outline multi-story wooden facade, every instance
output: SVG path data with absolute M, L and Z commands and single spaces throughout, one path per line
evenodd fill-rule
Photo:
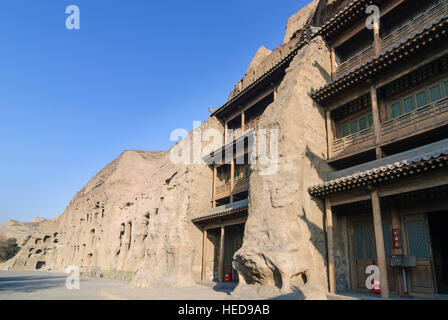
M 366 291 L 366 266 L 377 264 L 381 272 L 382 296 L 387 297 L 391 293 L 402 294 L 404 290 L 403 269 L 390 267 L 392 256 L 406 255 L 416 257 L 416 265 L 406 269 L 406 283 L 412 295 L 448 293 L 448 242 L 443 235 L 448 219 L 448 204 L 447 200 L 448 178 L 447 164 L 448 156 L 448 45 L 447 36 L 448 0 L 416 0 L 362 1 L 354 2 L 321 28 L 319 33 L 327 42 L 331 49 L 332 74 L 330 83 L 312 93 L 312 97 L 326 110 L 328 150 L 327 163 L 335 169 L 323 184 L 309 187 L 311 196 L 325 200 L 328 244 L 330 292 L 346 289 Z M 366 7 L 373 4 L 380 8 L 380 28 L 371 30 L 366 27 Z M 346 263 L 348 268 L 337 267 Z
M 366 268 L 371 265 L 379 266 L 383 297 L 404 293 L 403 269 L 390 267 L 393 256 L 410 256 L 416 258 L 416 265 L 406 269 L 406 283 L 411 295 L 430 295 L 448 292 L 448 244 L 443 235 L 444 227 L 448 222 L 448 173 L 447 169 L 448 161 L 448 0 L 356 0 L 320 27 L 309 29 L 296 42 L 268 71 L 211 114 L 224 124 L 223 146 L 204 158 L 213 172 L 213 187 L 210 212 L 193 220 L 203 231 L 202 280 L 223 280 L 226 274 L 237 281 L 237 274 L 232 268 L 232 256 L 242 244 L 245 223 L 249 213 L 250 167 L 250 137 L 258 128 L 263 112 L 277 97 L 277 89 L 285 74 L 285 70 L 298 51 L 314 37 L 322 37 L 330 48 L 331 74 L 327 84 L 309 94 L 324 112 L 327 131 L 327 156 L 324 160 L 333 170 L 320 185 L 309 186 L 308 193 L 299 196 L 322 200 L 325 204 L 324 216 L 327 244 L 328 274 L 330 292 L 350 290 L 366 291 Z M 368 5 L 377 5 L 380 10 L 380 29 L 366 27 Z M 226 150 L 232 150 L 232 157 L 226 157 Z

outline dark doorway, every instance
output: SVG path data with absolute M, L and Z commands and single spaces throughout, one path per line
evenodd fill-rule
M 437 286 L 437 290 L 439 294 L 448 294 L 448 237 L 445 235 L 446 231 L 446 227 L 448 224 L 448 212 L 441 212 L 439 213 L 433 213 L 428 215 L 429 224 L 431 241 L 433 253 L 433 260 Z

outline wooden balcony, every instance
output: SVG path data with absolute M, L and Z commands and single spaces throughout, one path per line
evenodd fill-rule
M 391 49 L 396 45 L 412 37 L 416 34 L 422 31 L 426 27 L 431 25 L 440 19 L 448 15 L 448 0 L 444 0 L 412 20 L 407 24 L 391 33 L 391 34 L 381 39 L 380 55 Z M 336 74 L 336 78 L 342 77 L 375 57 L 373 44 L 348 60 L 342 63 L 337 67 Z
M 249 176 L 246 176 L 238 180 L 235 180 L 235 183 L 234 188 L 232 192 L 234 194 L 236 194 L 247 191 L 249 188 Z
M 231 188 L 230 183 L 226 183 L 218 186 L 216 186 L 215 197 L 216 199 L 220 199 L 224 198 L 229 197 L 231 192 Z
M 428 130 L 448 124 L 448 98 L 443 99 L 417 109 L 411 112 L 385 122 L 381 126 L 381 143 L 388 143 L 415 135 Z
M 374 143 L 374 134 L 372 128 L 367 129 L 345 137 L 334 140 L 331 145 L 331 158 L 336 158 L 345 155 L 345 154 L 358 153 L 373 147 Z
M 245 177 L 238 179 L 235 180 L 233 190 L 231 188 L 231 184 L 227 183 L 220 185 L 216 187 L 215 195 L 215 199 L 220 199 L 228 197 L 232 194 L 236 194 L 247 191 L 249 188 L 249 176 L 245 176 Z
M 255 129 L 258 127 L 258 123 L 260 122 L 260 118 L 262 117 L 259 117 L 255 118 L 245 124 L 245 130 L 246 132 L 250 130 Z
M 422 133 L 448 124 L 448 97 L 432 103 L 390 120 L 386 121 L 381 124 L 380 135 L 380 143 L 382 146 L 388 144 L 417 135 Z M 336 159 L 341 157 L 354 155 L 373 148 L 374 144 L 374 136 L 373 129 L 370 128 L 354 134 L 335 140 L 331 143 L 331 154 L 330 159 Z

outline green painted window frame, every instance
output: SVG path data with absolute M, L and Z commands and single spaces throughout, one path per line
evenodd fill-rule
M 350 135 L 350 131 L 349 126 L 348 124 L 344 124 L 341 128 L 341 133 L 342 137 L 346 137 L 346 136 Z
M 403 99 L 403 114 L 405 114 L 413 111 L 416 107 L 414 95 Z M 410 108 L 411 109 L 407 108 L 407 102 L 410 102 L 411 104 Z
M 373 117 L 371 113 L 362 116 L 346 123 L 342 124 L 340 128 L 342 138 L 347 136 L 367 129 L 372 127 L 373 125 Z M 360 122 L 364 120 L 366 122 L 366 126 L 363 130 L 362 127 Z M 354 132 L 352 129 L 352 125 L 356 125 L 356 129 Z
M 419 92 L 418 92 L 415 94 L 416 98 L 416 107 L 419 108 L 420 108 L 429 104 L 428 94 L 427 94 L 426 90 L 424 90 Z M 421 104 L 419 102 L 419 96 L 423 96 L 421 95 L 424 94 L 424 97 L 425 103 Z
M 437 83 L 437 84 L 429 88 L 428 87 L 429 96 L 431 103 L 439 100 L 443 98 L 443 93 L 440 84 L 441 83 Z M 437 89 L 436 88 L 438 89 L 438 97 L 437 97 L 433 99 L 433 89 Z
M 391 106 L 390 110 L 391 114 L 391 118 L 393 119 L 401 116 L 402 114 L 403 116 L 403 108 L 402 101 L 397 101 L 399 102 L 392 103 Z M 399 111 L 399 114 L 397 114 L 393 111 L 395 111 L 394 108 L 395 108 L 397 107 L 400 109 L 396 110 L 397 111 Z

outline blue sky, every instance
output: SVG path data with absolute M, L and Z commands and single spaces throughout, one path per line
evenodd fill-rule
M 271 50 L 282 43 L 287 19 L 309 1 L 235 0 L 216 1 L 80 0 L 15 0 L 1 2 L 0 10 L 0 224 L 9 219 L 30 221 L 35 217 L 52 218 L 62 213 L 71 198 L 99 171 L 123 151 L 129 149 L 152 150 L 166 150 L 171 146 L 170 133 L 175 128 L 191 129 L 193 120 L 205 121 L 209 113 L 207 108 L 219 106 L 225 102 L 236 81 L 242 77 L 257 49 L 263 44 Z M 65 8 L 72 4 L 79 6 L 81 14 L 81 30 L 68 31 L 65 27 Z

